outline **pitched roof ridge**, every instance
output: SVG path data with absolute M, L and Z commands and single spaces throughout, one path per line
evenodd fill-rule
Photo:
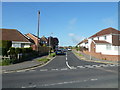
M 100 36 L 107 34 L 116 33 L 116 32 L 120 33 L 120 31 L 114 28 L 110 27 L 105 29 L 104 29 L 100 31 L 89 37 L 90 38 Z
M 0 30 L 18 30 L 16 29 L 10 29 L 4 28 L 0 28 Z

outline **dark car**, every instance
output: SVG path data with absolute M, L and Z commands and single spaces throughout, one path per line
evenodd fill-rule
M 56 55 L 65 55 L 65 52 L 61 49 L 57 49 L 59 50 L 56 50 L 55 54 L 56 52 Z

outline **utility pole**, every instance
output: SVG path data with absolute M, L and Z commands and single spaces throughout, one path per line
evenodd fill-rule
M 37 44 L 37 50 L 39 53 L 39 28 L 40 24 L 39 26 L 40 22 L 40 11 L 38 11 L 38 26 L 37 37 L 38 37 Z
M 51 48 L 51 42 L 52 36 L 51 35 L 54 33 L 51 33 L 51 34 L 49 38 L 49 54 L 50 56 Z

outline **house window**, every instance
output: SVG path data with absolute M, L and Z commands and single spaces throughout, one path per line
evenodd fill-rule
M 99 41 L 99 36 L 98 39 Z
M 117 51 L 118 51 L 118 46 L 114 46 L 114 50 Z
M 107 39 L 105 35 L 104 38 L 105 41 Z
M 120 35 L 118 36 L 119 38 L 120 41 Z
M 106 45 L 106 50 L 111 50 L 111 45 L 107 44 L 109 45 Z

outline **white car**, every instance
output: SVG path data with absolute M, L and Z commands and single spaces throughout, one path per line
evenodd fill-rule
M 71 51 L 70 47 L 69 49 L 68 47 L 68 51 Z

